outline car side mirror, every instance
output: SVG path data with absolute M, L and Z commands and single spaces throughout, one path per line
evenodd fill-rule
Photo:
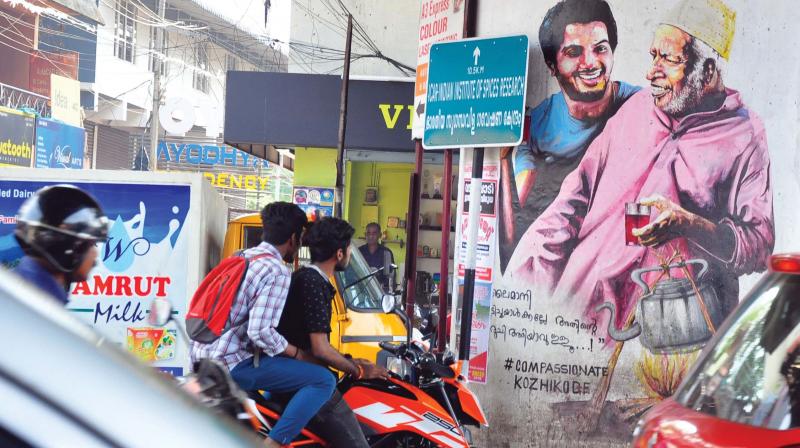
M 158 327 L 164 327 L 172 318 L 172 312 L 173 310 L 171 302 L 163 298 L 155 298 L 152 302 L 150 308 L 150 312 L 148 317 L 148 321 L 150 325 Z
M 392 253 L 387 250 L 384 253 L 383 262 L 382 273 L 388 281 L 388 287 L 390 291 L 394 289 L 394 274 L 398 266 L 392 263 L 393 259 Z
M 384 251 L 383 256 L 383 273 L 388 276 L 391 272 L 392 256 L 390 252 L 386 251 Z
M 396 300 L 394 295 L 388 294 L 384 294 L 382 298 L 382 309 L 384 313 L 390 313 L 394 311 L 396 307 Z

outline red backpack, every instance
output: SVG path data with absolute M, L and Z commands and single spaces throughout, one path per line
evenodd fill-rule
M 244 282 L 250 263 L 254 260 L 271 256 L 267 254 L 262 254 L 249 258 L 240 252 L 224 260 L 211 271 L 204 279 L 193 296 L 186 317 L 186 329 L 191 340 L 201 343 L 211 343 L 217 340 L 223 333 L 247 320 L 248 314 L 247 312 L 243 320 L 234 324 L 230 322 L 231 308 Z

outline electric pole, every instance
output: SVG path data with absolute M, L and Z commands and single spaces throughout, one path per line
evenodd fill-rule
M 340 103 L 340 116 L 336 168 L 336 179 L 335 200 L 334 217 L 343 218 L 343 205 L 344 183 L 345 176 L 344 169 L 344 154 L 347 116 L 347 106 L 349 83 L 349 79 L 352 33 L 352 15 L 348 15 L 347 35 L 346 39 Z
M 161 76 L 163 64 L 162 57 L 162 53 L 164 50 L 162 46 L 164 29 L 159 24 L 154 31 L 155 42 L 153 44 L 154 75 L 153 90 L 153 99 L 150 132 L 150 171 L 156 171 L 158 163 L 159 115 L 161 99 Z M 163 20 L 165 14 L 166 0 L 156 0 L 156 6 L 158 17 Z

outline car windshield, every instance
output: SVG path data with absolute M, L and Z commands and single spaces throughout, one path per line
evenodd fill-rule
M 768 274 L 754 289 L 726 326 L 714 346 L 707 349 L 678 392 L 678 401 L 688 408 L 734 422 L 772 429 L 786 429 L 800 426 L 800 332 L 800 275 Z
M 364 310 L 382 310 L 381 302 L 384 293 L 376 277 L 374 276 L 362 281 L 343 291 L 343 296 L 349 308 Z M 352 246 L 350 263 L 344 272 L 336 272 L 337 280 L 342 289 L 346 286 L 351 284 L 366 276 L 373 271 L 369 266 L 354 242 Z

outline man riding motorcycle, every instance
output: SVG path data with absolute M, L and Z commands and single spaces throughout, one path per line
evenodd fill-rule
M 54 185 L 40 189 L 24 202 L 18 213 L 15 234 L 15 238 L 25 254 L 13 272 L 36 287 L 66 306 L 71 283 L 85 281 L 95 264 L 98 253 L 95 243 L 107 240 L 109 221 L 96 200 L 87 193 L 74 186 L 68 185 Z
M 288 341 L 313 357 L 313 361 L 320 365 L 333 368 L 358 379 L 388 379 L 389 373 L 385 368 L 364 360 L 347 358 L 330 345 L 331 321 L 331 307 L 336 291 L 330 280 L 335 271 L 343 271 L 350 261 L 351 241 L 355 229 L 346 222 L 337 218 L 324 218 L 311 226 L 304 236 L 303 243 L 309 247 L 312 264 L 299 269 L 293 275 L 285 307 L 277 329 Z M 312 429 L 334 447 L 368 447 L 365 437 L 355 416 L 339 392 L 335 391 L 333 397 L 326 403 L 312 422 Z
M 192 342 L 191 358 L 193 362 L 208 358 L 222 362 L 230 370 L 232 378 L 243 390 L 267 390 L 271 392 L 293 394 L 282 416 L 270 432 L 265 446 L 276 447 L 291 442 L 320 408 L 332 396 L 336 382 L 326 370 L 309 362 L 303 362 L 307 357 L 305 351 L 282 336 L 276 329 L 284 307 L 289 288 L 290 273 L 284 262 L 291 262 L 299 248 L 303 231 L 308 222 L 305 213 L 296 205 L 284 202 L 274 202 L 262 209 L 263 241 L 260 245 L 246 250 L 243 255 L 251 260 L 240 289 L 230 309 L 229 321 L 235 323 L 217 339 L 210 343 Z

